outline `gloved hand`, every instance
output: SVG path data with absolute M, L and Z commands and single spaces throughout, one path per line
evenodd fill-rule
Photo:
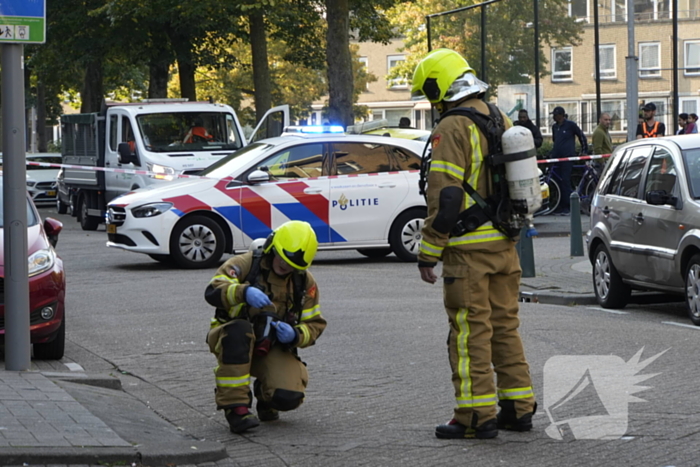
M 265 293 L 259 289 L 255 287 L 249 286 L 246 291 L 245 296 L 246 302 L 253 307 L 260 309 L 266 306 L 272 305 L 272 303 Z
M 292 326 L 282 321 L 276 321 L 271 324 L 276 328 L 277 340 L 280 342 L 285 344 L 293 341 L 296 336 L 296 333 Z

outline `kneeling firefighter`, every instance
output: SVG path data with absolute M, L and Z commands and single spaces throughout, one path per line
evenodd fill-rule
M 317 284 L 308 269 L 315 256 L 318 246 L 316 236 L 308 222 L 290 221 L 281 225 L 268 236 L 261 248 L 231 258 L 220 267 L 206 289 L 205 300 L 217 309 L 207 339 L 210 350 L 217 357 L 215 398 L 218 409 L 223 410 L 233 433 L 241 433 L 259 425 L 259 421 L 272 421 L 279 419 L 279 412 L 297 409 L 303 401 L 308 378 L 306 367 L 297 354 L 297 349 L 313 345 L 327 325 L 320 312 Z M 253 404 L 250 388 L 251 376 L 255 378 L 254 389 L 257 417 L 248 410 Z
M 518 299 L 521 270 L 515 244 L 520 229 L 527 226 L 541 199 L 532 137 L 510 148 L 515 154 L 505 155 L 507 138 L 521 139 L 525 134 L 514 128 L 511 132 L 509 119 L 493 105 L 482 100 L 489 85 L 476 78 L 474 71 L 463 57 L 450 49 L 438 49 L 429 53 L 416 67 L 413 78 L 412 91 L 413 98 L 428 99 L 441 115 L 429 141 L 431 161 L 422 170 L 421 190 L 426 194 L 428 213 L 423 229 L 418 264 L 422 280 L 431 284 L 437 281 L 433 266 L 443 260 L 444 304 L 449 320 L 448 350 L 456 401 L 452 420 L 435 428 L 437 438 L 495 438 L 499 429 L 529 431 L 536 405 L 529 369 L 519 334 Z M 528 188 L 518 193 L 515 200 L 511 195 L 523 187 Z M 513 182 L 508 184 L 507 170 Z

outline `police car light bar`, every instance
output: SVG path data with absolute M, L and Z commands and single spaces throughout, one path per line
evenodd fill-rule
M 289 126 L 284 129 L 284 133 L 290 134 L 297 133 L 305 133 L 316 134 L 331 133 L 335 134 L 340 133 L 344 133 L 344 128 L 339 125 L 309 125 L 305 126 Z
M 385 119 L 380 119 L 378 120 L 374 120 L 369 122 L 365 122 L 354 125 L 348 127 L 347 132 L 350 134 L 362 134 L 362 133 L 380 128 L 386 128 L 390 127 L 389 122 Z

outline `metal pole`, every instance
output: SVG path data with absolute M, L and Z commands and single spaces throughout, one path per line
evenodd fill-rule
M 570 251 L 570 256 L 584 256 L 583 241 L 580 207 L 580 199 L 578 193 L 574 191 L 570 196 L 570 220 L 571 224 Z
M 627 130 L 627 140 L 632 141 L 636 139 L 636 128 L 638 123 L 639 117 L 638 86 L 638 58 L 636 55 L 636 45 L 634 31 L 634 2 L 628 0 L 627 5 L 628 41 L 628 55 L 626 58 L 626 74 Z
M 671 123 L 670 127 L 675 130 L 669 134 L 675 134 L 677 126 L 677 119 L 680 112 L 678 92 L 678 0 L 672 0 L 672 33 L 673 49 L 672 53 L 673 69 L 672 107 L 673 111 L 671 118 Z
M 30 369 L 31 359 L 29 309 L 28 257 L 27 232 L 27 213 L 25 114 L 23 62 L 23 45 L 13 44 L 1 44 L 2 83 L 1 87 L 2 105 L 3 178 L 4 240 L 5 276 L 4 280 L 5 296 L 5 369 L 12 371 L 25 371 Z
M 486 5 L 484 4 L 481 9 L 481 74 L 479 78 L 483 81 L 487 83 L 486 64 Z
M 539 10 L 538 6 L 539 0 L 534 0 L 534 32 L 535 48 L 534 46 L 535 54 L 535 104 L 536 124 L 539 129 L 540 127 L 540 86 L 539 82 L 540 66 L 540 59 L 539 54 L 540 50 L 539 45 Z
M 594 31 L 595 53 L 595 73 L 596 95 L 596 114 L 595 125 L 600 121 L 601 109 L 601 100 L 600 77 L 600 51 L 599 28 L 599 6 L 597 0 L 593 2 L 594 4 Z
M 427 39 L 428 52 L 432 51 L 431 38 L 431 25 L 430 20 L 431 20 L 430 16 L 426 16 Z

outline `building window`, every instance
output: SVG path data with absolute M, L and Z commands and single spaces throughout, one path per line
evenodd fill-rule
M 566 48 L 553 49 L 552 54 L 553 71 L 552 76 L 552 81 L 572 81 L 572 47 L 564 47 Z
M 568 10 L 569 16 L 577 18 L 582 18 L 588 21 L 588 0 L 569 0 Z
M 369 74 L 368 57 L 366 56 L 362 56 L 358 58 L 358 60 L 362 67 L 362 71 L 363 69 L 366 74 Z M 366 85 L 366 89 L 369 89 L 369 81 Z
M 700 41 L 686 41 L 684 49 L 685 49 L 685 66 L 684 75 L 700 75 Z
M 602 45 L 599 47 L 600 65 L 600 80 L 612 79 L 616 79 L 616 46 L 612 44 L 610 45 Z
M 547 118 L 541 119 L 541 124 L 545 124 L 547 126 L 541 128 L 542 134 L 551 134 L 552 126 L 555 122 L 551 114 L 554 108 L 558 106 L 563 107 L 565 111 L 567 119 L 573 121 L 581 127 L 581 119 L 578 111 L 579 106 L 578 102 L 552 102 L 546 104 L 546 108 Z
M 639 76 L 642 78 L 657 77 L 661 77 L 660 62 L 660 43 L 639 43 L 639 53 L 640 59 Z
M 680 101 L 681 113 L 698 113 L 698 98 L 681 98 Z
M 391 55 L 387 56 L 387 73 L 390 73 L 392 69 L 401 64 L 405 61 L 405 55 Z M 400 77 L 402 78 L 393 78 L 389 80 L 388 85 L 391 89 L 402 88 L 406 88 L 408 84 L 406 78 Z
M 624 100 L 607 100 L 605 101 L 601 101 L 601 113 L 608 113 L 611 117 L 611 125 L 609 129 L 610 132 L 615 132 L 626 131 L 627 127 L 627 121 L 625 112 L 626 104 Z M 592 100 L 591 104 L 592 114 L 591 118 L 593 127 L 593 130 L 598 124 L 597 118 L 596 102 Z

